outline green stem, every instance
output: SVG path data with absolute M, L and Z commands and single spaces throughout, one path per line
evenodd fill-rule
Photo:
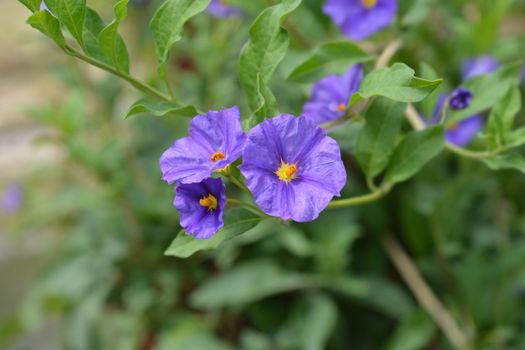
M 97 60 L 87 56 L 75 50 L 68 46 L 66 46 L 65 51 L 68 55 L 75 57 L 90 64 L 113 74 L 121 78 L 126 81 L 137 89 L 149 95 L 165 101 L 172 102 L 176 102 L 176 100 L 166 95 L 152 87 L 137 80 L 128 74 Z
M 239 188 L 246 193 L 250 195 L 250 197 L 253 197 L 252 194 L 248 188 L 240 181 L 234 176 L 231 173 L 229 176 L 228 174 L 228 179 Z
M 267 214 L 263 213 L 260 209 L 250 204 L 238 199 L 228 198 L 227 199 L 227 203 L 231 204 L 235 204 L 239 206 L 243 207 L 259 216 L 263 217 L 264 218 L 270 218 Z
M 445 146 L 447 150 L 458 155 L 468 158 L 475 159 L 482 159 L 490 157 L 497 154 L 501 153 L 501 150 L 496 150 L 491 152 L 487 151 L 472 151 L 462 148 L 456 146 L 452 144 L 447 142 Z
M 340 208 L 359 205 L 369 203 L 377 200 L 383 197 L 388 194 L 391 188 L 390 186 L 385 186 L 368 194 L 349 198 L 344 199 L 332 200 L 327 207 L 331 209 Z

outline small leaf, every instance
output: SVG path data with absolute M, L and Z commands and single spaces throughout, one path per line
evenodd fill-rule
M 168 58 L 169 52 L 173 44 L 181 39 L 185 22 L 192 17 L 205 10 L 209 4 L 211 0 L 166 0 L 155 13 L 150 24 L 153 34 L 156 46 L 156 52 L 159 66 L 163 66 L 166 62 Z
M 99 42 L 101 50 L 110 58 L 114 67 L 121 71 L 128 73 L 129 71 L 129 55 L 125 44 L 118 32 L 118 28 L 120 24 L 127 16 L 127 5 L 129 0 L 120 0 L 114 7 L 115 19 L 100 32 L 99 37 Z
M 363 170 L 368 177 L 372 178 L 379 174 L 388 164 L 390 158 L 395 149 L 396 139 L 404 119 L 404 111 L 407 106 L 403 103 L 397 102 L 384 98 L 376 98 L 368 110 L 365 116 L 366 122 L 357 139 L 356 148 L 356 156 Z
M 515 130 L 508 135 L 507 146 L 510 147 L 517 147 L 522 145 L 525 144 L 525 127 L 522 127 Z
M 84 44 L 83 39 L 83 30 L 86 11 L 86 0 L 46 0 L 46 4 L 50 10 L 58 19 L 63 24 L 64 24 L 71 34 L 83 48 Z
M 240 208 L 236 208 L 225 213 L 224 220 L 224 227 L 211 238 L 207 240 L 198 239 L 186 234 L 182 229 L 177 236 L 165 252 L 164 254 L 170 256 L 174 256 L 182 258 L 186 258 L 201 250 L 212 250 L 217 248 L 223 241 L 231 239 L 239 235 L 244 233 L 257 225 L 263 218 L 245 209 Z
M 242 264 L 214 278 L 209 279 L 200 286 L 190 297 L 190 304 L 198 309 L 211 310 L 227 307 L 247 304 L 267 297 L 273 295 L 300 288 L 304 286 L 306 280 L 305 276 L 301 274 L 283 271 L 278 265 L 269 260 L 258 260 Z
M 267 85 L 270 79 L 278 65 L 284 57 L 289 44 L 289 39 L 287 31 L 281 26 L 287 15 L 298 7 L 302 0 L 282 0 L 282 3 L 266 8 L 256 19 L 250 29 L 250 40 L 244 47 L 241 53 L 240 60 L 240 79 L 242 87 L 248 99 L 249 106 L 254 113 L 254 117 L 250 119 L 250 126 L 257 124 L 265 118 L 274 116 L 277 112 L 277 105 L 273 94 Z
M 417 350 L 426 348 L 432 340 L 436 332 L 436 328 L 430 319 L 422 310 L 418 309 L 409 315 L 404 319 L 396 330 L 387 347 L 387 350 Z
M 383 96 L 396 101 L 409 103 L 421 101 L 436 89 L 442 81 L 441 79 L 431 80 L 423 79 L 415 76 L 414 70 L 402 63 L 395 63 L 393 66 L 376 70 L 365 76 L 361 84 L 359 91 L 354 94 L 350 101 L 351 107 L 363 99 L 369 98 L 373 96 Z
M 348 41 L 338 41 L 325 43 L 318 47 L 310 57 L 293 70 L 291 74 L 288 76 L 288 80 L 299 82 L 313 82 L 327 75 L 337 73 L 341 73 L 353 64 L 372 60 L 374 56 L 370 56 L 355 44 Z
M 86 11 L 83 32 L 83 38 L 84 44 L 83 48 L 85 53 L 89 56 L 108 65 L 112 65 L 111 59 L 101 50 L 99 42 L 99 35 L 103 29 L 105 24 L 99 14 L 93 10 L 87 7 Z
M 65 39 L 60 28 L 60 24 L 56 18 L 47 11 L 43 10 L 44 11 L 35 12 L 26 22 L 53 40 L 60 48 L 65 49 Z
M 444 130 L 442 126 L 433 126 L 422 131 L 412 132 L 407 135 L 397 147 L 391 159 L 385 178 L 386 182 L 392 184 L 406 180 L 421 170 L 428 162 L 442 151 L 445 145 Z
M 145 99 L 140 99 L 133 104 L 129 109 L 126 114 L 124 118 L 126 119 L 131 116 L 144 113 L 149 114 L 160 117 L 165 115 L 170 114 L 177 116 L 188 117 L 192 117 L 198 114 L 197 110 L 192 106 L 182 106 L 178 104 L 170 102 L 162 102 L 152 101 Z
M 493 170 L 514 169 L 525 173 L 525 158 L 521 155 L 517 153 L 510 153 L 502 155 L 489 157 L 489 158 L 482 159 L 485 164 L 491 169 Z
M 507 144 L 507 139 L 513 128 L 515 118 L 521 107 L 521 96 L 519 88 L 516 84 L 510 87 L 505 95 L 493 108 L 489 117 L 486 130 L 487 136 L 487 140 L 491 149 L 496 149 Z

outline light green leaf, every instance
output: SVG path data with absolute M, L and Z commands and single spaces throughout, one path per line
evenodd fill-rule
M 493 170 L 514 169 L 525 173 L 525 158 L 521 155 L 517 153 L 507 153 L 507 154 L 496 156 L 491 157 L 482 159 L 485 164 L 491 169 Z
M 278 348 L 283 349 L 294 349 L 317 350 L 326 349 L 329 338 L 332 333 L 337 322 L 338 310 L 332 299 L 322 294 L 307 295 L 295 308 L 285 325 L 280 331 L 277 338 Z
M 190 304 L 197 308 L 207 310 L 212 310 L 221 308 L 247 304 L 267 297 L 273 295 L 304 287 L 306 280 L 305 276 L 297 273 L 286 272 L 280 269 L 278 265 L 269 260 L 258 260 L 239 265 L 232 269 L 206 281 L 190 296 Z
M 197 110 L 192 106 L 182 106 L 178 104 L 170 102 L 163 102 L 153 101 L 145 99 L 140 99 L 133 104 L 129 109 L 126 114 L 124 118 L 126 119 L 131 116 L 139 114 L 149 114 L 160 117 L 165 115 L 170 114 L 177 116 L 188 117 L 192 117 L 198 114 Z
M 46 0 L 46 4 L 50 10 L 58 19 L 63 24 L 64 24 L 71 34 L 83 48 L 84 44 L 83 37 L 83 30 L 86 11 L 86 0 Z
M 288 76 L 288 80 L 300 82 L 312 82 L 330 74 L 339 74 L 345 71 L 352 64 L 364 62 L 372 60 L 374 56 L 370 56 L 355 44 L 348 41 L 337 41 L 325 43 L 318 47 L 310 57 L 293 70 L 291 74 Z
M 273 94 L 267 85 L 271 77 L 278 65 L 284 57 L 289 44 L 289 39 L 287 31 L 281 26 L 287 15 L 299 6 L 302 0 L 284 0 L 279 4 L 266 8 L 255 20 L 250 29 L 250 40 L 244 47 L 241 53 L 240 60 L 240 79 L 242 87 L 248 99 L 249 106 L 255 115 L 250 119 L 250 126 L 257 124 L 265 118 L 274 116 L 277 112 L 277 105 Z
M 414 175 L 422 169 L 428 162 L 442 151 L 445 145 L 444 130 L 442 126 L 434 126 L 421 131 L 415 131 L 408 134 L 396 148 L 388 167 L 385 179 L 386 182 L 392 184 L 406 180 Z
M 26 22 L 53 40 L 60 48 L 65 49 L 65 39 L 60 28 L 60 24 L 56 18 L 47 11 L 43 11 L 35 12 Z
M 359 134 L 356 145 L 356 156 L 363 170 L 368 177 L 372 178 L 379 174 L 387 166 L 396 144 L 396 138 L 399 132 L 404 119 L 405 104 L 384 98 L 377 98 L 366 113 L 365 117 L 366 121 L 365 125 Z
M 153 34 L 156 46 L 156 52 L 158 61 L 160 66 L 164 65 L 168 58 L 170 50 L 173 44 L 181 39 L 185 22 L 192 17 L 205 10 L 209 4 L 211 0 L 166 0 L 155 13 L 150 24 Z
M 118 28 L 120 24 L 127 16 L 127 5 L 129 0 L 120 0 L 114 7 L 115 19 L 100 32 L 99 37 L 99 42 L 101 50 L 110 58 L 114 67 L 118 70 L 128 73 L 129 71 L 129 55 L 125 44 L 118 32 Z
M 411 103 L 421 101 L 436 89 L 442 81 L 442 79 L 430 80 L 423 79 L 415 76 L 415 70 L 402 63 L 395 63 L 393 66 L 376 70 L 367 75 L 362 82 L 359 91 L 354 94 L 350 101 L 351 107 L 363 99 L 369 98 L 373 96 L 383 96 L 396 101 Z
M 387 350 L 418 350 L 426 348 L 432 340 L 436 332 L 436 328 L 430 319 L 422 310 L 418 309 L 405 318 L 396 330 L 387 347 Z
M 17 0 L 25 6 L 31 11 L 34 12 L 38 12 L 40 8 L 41 0 Z
M 186 258 L 201 250 L 212 250 L 217 248 L 223 241 L 231 239 L 239 235 L 244 233 L 257 225 L 263 218 L 245 209 L 237 208 L 226 212 L 224 216 L 224 227 L 211 238 L 207 240 L 199 239 L 187 234 L 182 230 L 177 236 L 165 252 L 164 255 Z
M 512 132 L 508 135 L 507 146 L 510 147 L 517 147 L 522 145 L 525 144 L 525 127 L 521 127 Z
M 505 95 L 493 108 L 489 117 L 486 130 L 487 136 L 487 140 L 491 149 L 495 149 L 507 145 L 507 139 L 513 128 L 515 118 L 521 107 L 521 96 L 519 88 L 516 84 L 510 87 Z

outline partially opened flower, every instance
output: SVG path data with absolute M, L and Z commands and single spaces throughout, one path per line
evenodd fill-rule
M 472 93 L 470 90 L 459 87 L 458 86 L 451 94 L 449 98 L 449 100 L 450 108 L 454 110 L 460 110 L 469 107 L 473 97 Z
M 467 60 L 463 63 L 462 72 L 462 77 L 464 81 L 468 80 L 476 76 L 490 73 L 496 70 L 499 66 L 499 62 L 493 57 L 488 55 L 484 55 L 473 59 Z
M 240 168 L 246 179 L 247 186 L 253 194 L 255 202 L 266 214 L 287 220 L 291 219 L 296 221 L 303 222 L 314 220 L 329 203 L 334 196 L 338 196 L 346 181 L 346 172 L 342 161 L 339 147 L 335 140 L 327 136 L 326 132 L 305 116 L 295 117 L 291 115 L 279 115 L 256 126 L 250 131 L 243 154 L 243 162 Z
M 176 141 L 160 158 L 160 167 L 162 171 L 164 180 L 171 184 L 175 182 L 186 183 L 199 182 L 211 176 L 213 172 L 224 168 L 240 157 L 246 137 L 241 127 L 239 108 L 235 107 L 218 111 L 210 111 L 205 114 L 199 115 L 192 119 L 189 130 L 189 136 Z
M 344 115 L 351 96 L 358 90 L 364 75 L 363 68 L 359 65 L 353 65 L 343 76 L 333 75 L 326 77 L 316 83 L 313 88 L 310 100 L 306 102 L 303 108 L 303 112 L 304 116 L 318 124 L 325 123 L 339 118 Z
M 177 184 L 175 190 L 176 196 L 173 204 L 180 214 L 180 225 L 184 228 L 185 232 L 200 239 L 208 239 L 214 235 L 218 230 L 224 226 L 223 215 L 226 202 L 225 187 L 221 179 L 209 178 L 201 182 L 189 184 Z
M 393 21 L 397 12 L 397 0 L 326 0 L 322 8 L 324 13 L 331 17 L 333 21 L 340 29 L 344 35 L 354 40 L 362 40 L 390 25 Z
M 232 6 L 228 5 L 228 0 L 212 0 L 207 8 L 207 12 L 213 16 L 219 18 L 223 18 L 239 16 L 243 13 L 239 8 Z

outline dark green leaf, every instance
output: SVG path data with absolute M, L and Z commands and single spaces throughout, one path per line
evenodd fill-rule
M 290 80 L 300 82 L 312 82 L 330 74 L 341 73 L 351 65 L 357 63 L 369 61 L 373 58 L 352 42 L 346 41 L 338 41 L 325 43 L 318 47 L 311 56 L 292 71 L 288 78 Z
M 112 61 L 101 49 L 99 42 L 99 35 L 105 26 L 105 24 L 98 13 L 88 7 L 86 10 L 85 17 L 83 32 L 84 47 L 84 52 L 89 56 L 108 65 L 112 65 Z
M 257 225 L 263 218 L 245 209 L 237 208 L 226 212 L 224 216 L 224 227 L 211 238 L 207 240 L 199 239 L 187 234 L 182 230 L 173 241 L 164 254 L 166 255 L 186 258 L 201 250 L 212 250 L 217 248 L 223 241 L 231 239 L 239 235 L 244 233 Z
M 366 122 L 357 139 L 356 148 L 356 156 L 363 170 L 368 177 L 372 178 L 379 174 L 387 165 L 396 145 L 396 138 L 400 130 L 404 117 L 404 111 L 407 106 L 403 103 L 397 102 L 384 98 L 376 98 L 365 116 Z
M 388 345 L 387 350 L 418 350 L 426 348 L 432 340 L 433 337 L 436 332 L 436 328 L 431 320 L 423 311 L 418 309 L 403 320 L 399 327 L 396 330 Z
M 403 181 L 411 177 L 421 170 L 429 161 L 440 153 L 443 149 L 445 144 L 444 131 L 442 126 L 434 126 L 421 131 L 410 132 L 397 147 L 392 157 L 386 173 L 385 181 L 391 184 Z
M 210 2 L 210 0 L 166 0 L 155 13 L 150 24 L 155 41 L 157 58 L 160 66 L 164 65 L 168 58 L 169 52 L 173 44 L 181 39 L 185 22 L 192 17 L 205 10 Z
M 115 19 L 99 33 L 99 42 L 101 50 L 110 58 L 114 67 L 121 71 L 128 73 L 129 71 L 129 60 L 127 48 L 124 42 L 118 33 L 118 28 L 120 24 L 127 16 L 127 5 L 129 0 L 120 0 L 114 7 Z
M 496 149 L 507 144 L 507 139 L 513 128 L 515 118 L 521 107 L 521 94 L 518 86 L 516 85 L 510 87 L 505 95 L 493 108 L 489 117 L 486 130 L 487 136 L 487 140 L 491 149 Z
M 60 48 L 65 49 L 65 39 L 61 31 L 60 24 L 56 18 L 47 11 L 40 11 L 34 13 L 26 22 L 53 40 Z
M 71 34 L 81 46 L 84 46 L 83 37 L 83 30 L 86 11 L 86 0 L 46 0 L 46 4 L 50 10 L 58 19 L 63 24 L 64 24 Z
M 240 79 L 243 90 L 247 96 L 250 108 L 254 112 L 254 116 L 250 121 L 250 126 L 258 123 L 266 117 L 273 117 L 277 112 L 277 105 L 273 94 L 267 85 L 271 77 L 278 65 L 284 57 L 289 44 L 289 39 L 287 31 L 281 25 L 287 15 L 299 6 L 302 0 L 283 0 L 281 3 L 266 9 L 256 18 L 250 29 L 250 39 L 241 52 L 240 61 Z
M 197 111 L 193 106 L 182 106 L 178 104 L 170 102 L 163 102 L 153 101 L 145 99 L 140 99 L 133 104 L 129 109 L 126 114 L 124 118 L 127 118 L 134 115 L 146 113 L 155 116 L 163 116 L 169 114 L 177 116 L 188 117 L 192 117 L 199 113 Z
M 383 96 L 396 101 L 405 102 L 418 102 L 422 100 L 438 87 L 442 79 L 430 80 L 423 79 L 415 76 L 414 70 L 402 63 L 396 63 L 392 66 L 387 68 L 382 68 L 372 72 L 365 77 L 362 82 L 359 91 L 352 96 L 350 103 L 351 107 L 361 100 L 367 98 L 374 96 Z
M 273 295 L 303 287 L 307 279 L 303 275 L 295 273 L 289 273 L 282 270 L 275 264 L 269 260 L 259 260 L 242 264 L 214 278 L 209 279 L 200 286 L 190 297 L 190 302 L 193 306 L 201 309 L 210 310 L 250 303 L 267 297 Z

